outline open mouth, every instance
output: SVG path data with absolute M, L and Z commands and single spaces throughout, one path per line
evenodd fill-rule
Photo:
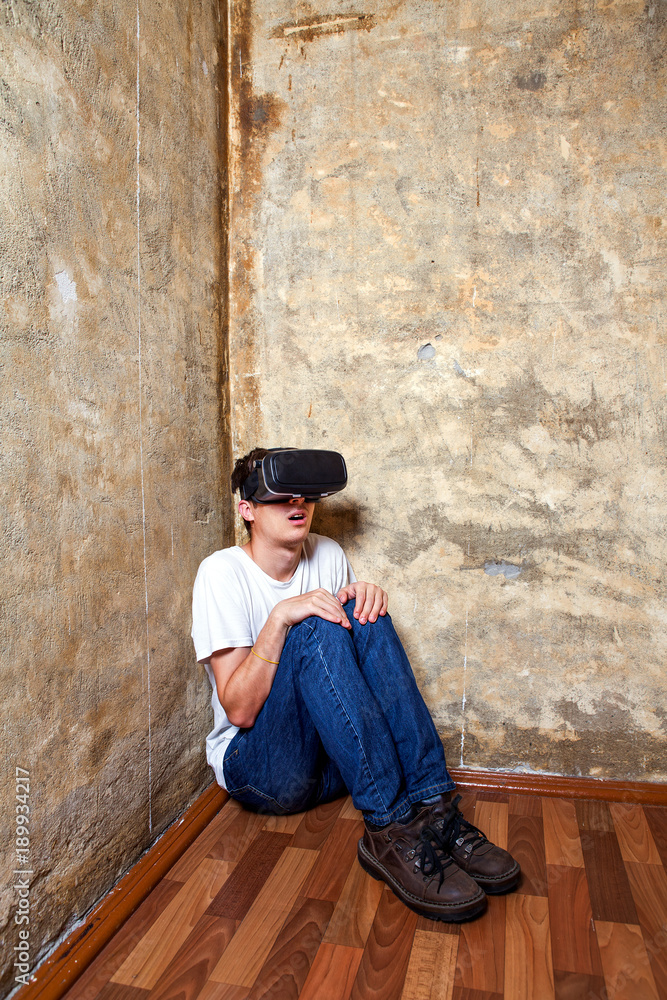
M 287 518 L 291 521 L 302 521 L 306 519 L 306 514 L 303 512 L 298 512 Z

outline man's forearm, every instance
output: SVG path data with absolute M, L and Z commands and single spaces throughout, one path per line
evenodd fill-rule
M 288 627 L 281 622 L 278 616 L 274 617 L 272 612 L 259 634 L 251 652 L 234 671 L 226 684 L 220 700 L 230 721 L 241 728 L 250 728 L 254 723 L 270 692 L 286 637 Z

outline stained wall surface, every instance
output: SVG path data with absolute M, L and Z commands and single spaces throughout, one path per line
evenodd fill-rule
M 485 0 L 374 2 L 352 10 L 342 1 L 323 8 L 257 0 L 232 4 L 231 396 L 235 453 L 256 444 L 333 447 L 345 453 L 351 477 L 347 492 L 320 509 L 320 528 L 343 541 L 359 577 L 382 583 L 452 764 L 658 781 L 667 778 L 666 656 L 665 277 L 665 66 L 667 6 L 664 2 L 498 3 Z
M 2 996 L 12 987 L 19 901 L 14 844 L 15 767 L 29 771 L 30 970 L 42 952 L 102 895 L 211 780 L 202 743 L 210 721 L 208 681 L 196 667 L 189 636 L 191 586 L 199 561 L 229 538 L 229 499 L 223 485 L 227 450 L 224 357 L 221 352 L 223 244 L 220 18 L 216 0 L 87 2 L 11 0 L 1 6 L 0 208 L 2 399 L 2 665 L 0 697 L 3 703 L 0 925 L 2 929 Z

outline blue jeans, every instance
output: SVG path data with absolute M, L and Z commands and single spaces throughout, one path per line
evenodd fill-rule
M 413 804 L 456 787 L 446 768 L 443 748 L 389 615 L 362 626 L 353 616 L 354 599 L 344 605 L 353 630 L 312 616 L 292 628 L 285 643 L 271 691 L 252 728 L 239 730 L 224 757 L 224 773 L 229 795 L 256 810 L 276 814 L 296 813 L 350 792 L 354 804 L 372 824 L 385 825 L 409 813 Z

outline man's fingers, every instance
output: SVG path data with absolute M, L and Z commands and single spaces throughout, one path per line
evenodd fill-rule
M 374 596 L 373 605 L 369 615 L 369 621 L 373 622 L 377 621 L 378 616 L 381 614 L 383 603 L 384 592 L 378 589 Z
M 363 624 L 366 619 L 364 615 L 364 611 L 366 606 L 367 594 L 367 590 L 366 586 L 362 584 L 361 586 L 357 586 L 355 603 L 354 616 L 357 619 Z
M 354 596 L 355 600 L 354 617 L 362 624 L 366 624 L 369 620 L 372 624 L 378 617 L 386 615 L 388 606 L 388 594 L 377 585 L 361 582 L 356 583 L 343 588 L 337 593 L 336 598 L 342 606 Z
M 360 624 L 366 624 L 367 621 L 373 622 L 377 621 L 378 616 L 386 614 L 388 599 L 387 594 L 380 588 L 374 585 L 369 585 L 366 587 L 357 589 L 357 598 L 355 606 L 355 617 L 359 620 Z
M 338 622 L 345 627 L 351 628 L 350 623 L 340 603 L 331 595 L 326 592 L 321 592 L 314 600 L 314 608 L 313 613 L 334 623 Z
M 379 588 L 369 585 L 365 590 L 363 604 L 360 610 L 358 617 L 360 624 L 366 624 L 367 620 L 375 621 L 377 616 L 373 619 L 372 617 L 375 601 L 375 596 Z

